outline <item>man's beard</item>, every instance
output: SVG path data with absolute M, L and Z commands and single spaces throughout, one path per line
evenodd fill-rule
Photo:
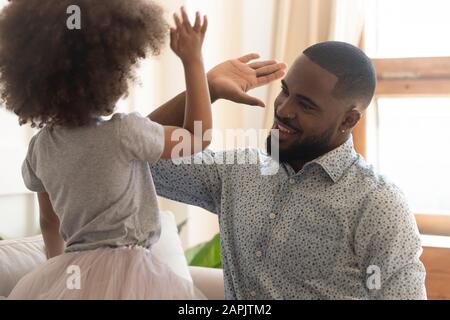
M 279 155 L 274 148 L 278 148 L 278 141 L 277 137 L 272 137 L 272 132 L 268 137 L 266 141 L 266 149 L 268 154 L 281 163 L 284 163 L 292 161 L 301 161 L 306 163 L 315 159 L 330 151 L 332 149 L 331 144 L 332 137 L 334 132 L 334 128 L 330 128 L 320 136 L 308 138 L 304 142 L 296 144 L 285 150 L 278 149 Z

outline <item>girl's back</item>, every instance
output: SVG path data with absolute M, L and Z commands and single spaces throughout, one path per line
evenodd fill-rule
M 112 114 L 119 99 L 127 94 L 129 82 L 139 59 L 159 53 L 169 30 L 160 7 L 147 0 L 14 0 L 7 5 L 0 15 L 0 94 L 9 110 L 18 115 L 20 124 L 30 123 L 42 130 L 32 139 L 23 167 L 23 177 L 28 189 L 37 192 L 40 209 L 40 223 L 49 260 L 21 279 L 10 295 L 9 299 L 180 299 L 203 298 L 190 281 L 176 275 L 169 266 L 162 263 L 152 254 L 151 245 L 158 240 L 160 232 L 159 211 L 149 165 L 161 158 L 170 159 L 178 142 L 170 138 L 179 129 L 191 146 L 199 144 L 204 148 L 210 143 L 202 139 L 204 132 L 212 127 L 211 103 L 201 51 L 208 21 L 198 14 L 193 26 L 183 9 L 181 18 L 175 17 L 176 28 L 170 31 L 171 47 L 184 63 L 186 81 L 185 114 L 183 126 L 163 126 L 137 114 L 115 114 L 110 121 L 103 118 Z M 66 23 L 68 7 L 79 6 L 81 17 L 81 29 L 68 29 Z M 67 286 L 70 270 L 78 270 L 79 278 L 74 288 Z M 193 129 L 196 121 L 203 123 L 201 136 Z M 190 149 L 178 156 L 189 156 L 194 150 Z
M 158 160 L 163 149 L 163 127 L 137 114 L 116 114 L 109 120 L 98 120 L 89 125 L 76 128 L 55 127 L 42 129 L 31 141 L 28 154 L 23 166 L 24 181 L 29 189 L 36 192 L 47 192 L 61 223 L 60 230 L 66 242 L 66 252 L 95 249 L 103 246 L 114 247 L 137 244 L 148 247 L 158 239 L 159 231 L 158 205 L 149 165 Z

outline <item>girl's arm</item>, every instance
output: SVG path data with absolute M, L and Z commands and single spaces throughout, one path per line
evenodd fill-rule
M 198 12 L 193 27 L 183 7 L 182 10 L 182 20 L 175 13 L 174 17 L 176 28 L 171 30 L 171 48 L 181 59 L 185 70 L 186 88 L 183 128 L 177 127 L 165 127 L 165 146 L 161 157 L 165 159 L 187 156 L 205 149 L 210 143 L 210 139 L 203 139 L 205 132 L 212 128 L 212 123 L 211 102 L 208 85 L 205 72 L 201 50 L 207 28 L 207 18 L 205 17 L 201 24 L 201 18 Z M 179 146 L 182 142 L 186 147 L 182 148 L 182 152 L 177 154 L 172 151 L 175 146 Z M 182 137 L 181 140 L 177 137 Z
M 40 225 L 44 240 L 46 251 L 47 259 L 49 259 L 62 254 L 63 253 L 65 244 L 59 232 L 60 222 L 58 217 L 55 213 L 47 193 L 38 193 L 38 199 L 40 210 Z

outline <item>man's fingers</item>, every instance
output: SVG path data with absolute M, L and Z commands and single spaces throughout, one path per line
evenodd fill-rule
M 265 106 L 264 102 L 243 92 L 239 95 L 239 96 L 236 102 L 249 105 L 255 106 L 259 106 L 264 108 Z
M 241 62 L 246 63 L 247 63 L 251 61 L 252 60 L 257 59 L 261 56 L 260 55 L 255 53 L 250 53 L 252 54 L 248 54 L 237 59 Z
M 257 86 L 262 86 L 279 79 L 282 78 L 285 74 L 285 70 L 280 70 L 276 72 L 265 76 L 258 77 L 257 80 Z
M 257 77 L 264 76 L 274 73 L 280 70 L 284 70 L 286 69 L 286 65 L 282 63 L 277 63 L 273 64 L 269 64 L 265 66 L 259 68 L 255 70 L 256 72 Z
M 248 66 L 255 70 L 271 65 L 277 64 L 278 63 L 274 60 L 269 60 L 265 61 L 260 61 L 252 63 L 251 62 Z

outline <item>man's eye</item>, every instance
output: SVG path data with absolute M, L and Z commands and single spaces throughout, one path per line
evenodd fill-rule
M 314 108 L 308 104 L 305 103 L 301 101 L 299 101 L 299 103 L 302 107 L 304 110 L 313 110 Z

